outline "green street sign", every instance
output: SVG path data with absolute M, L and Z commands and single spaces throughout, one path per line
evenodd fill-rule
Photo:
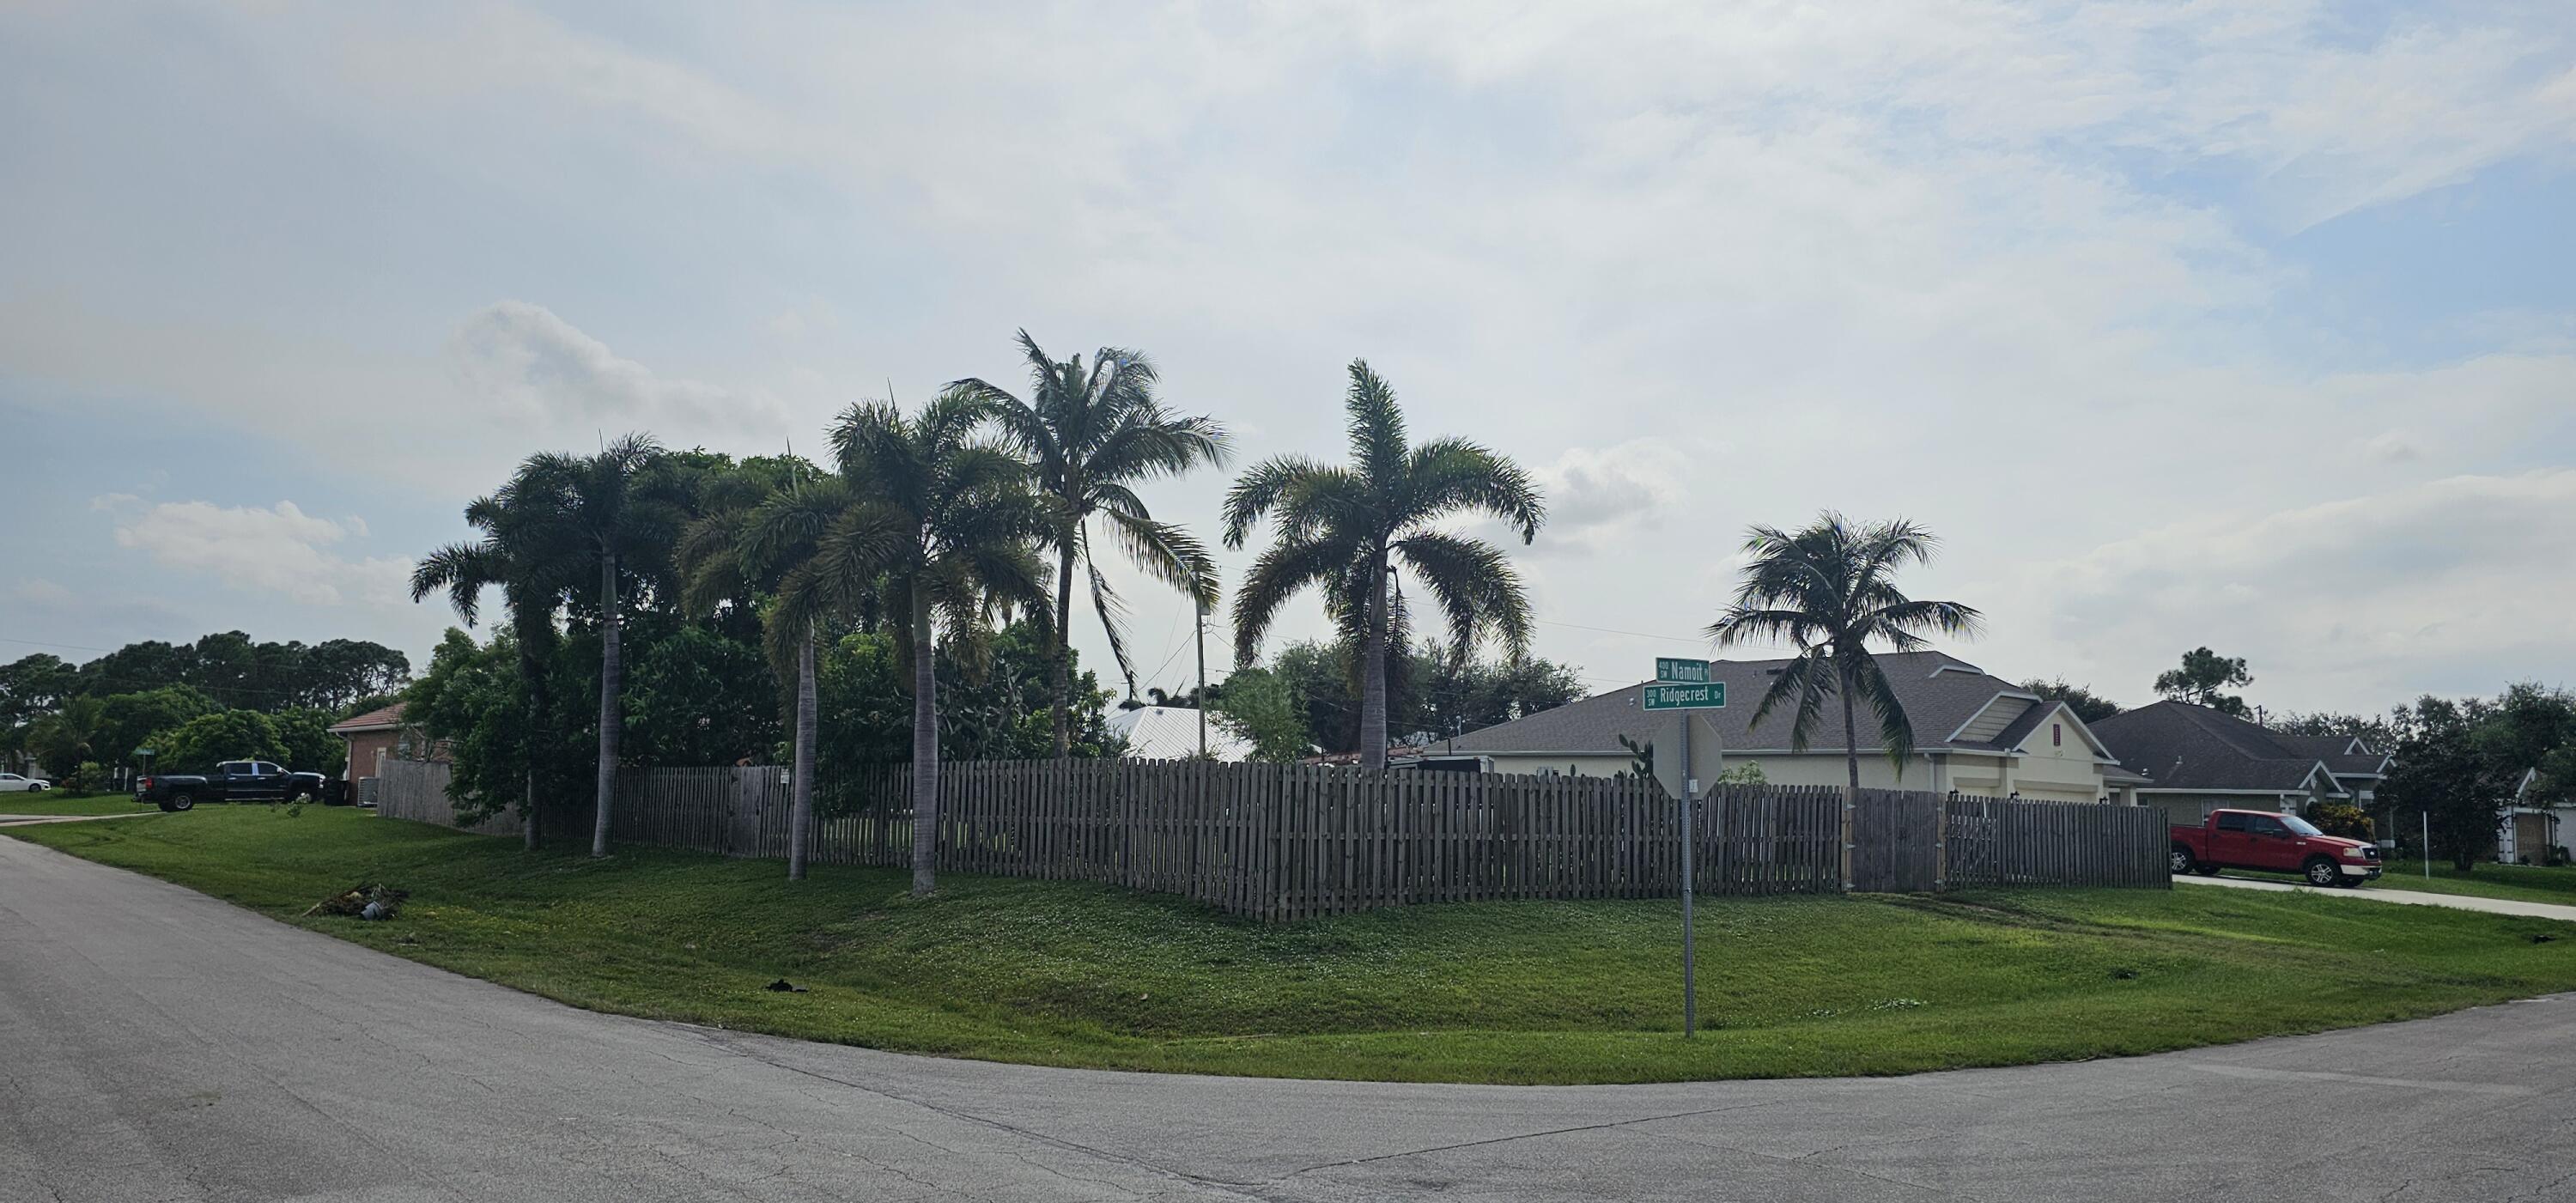
M 1706 683 L 1711 680 L 1708 662 L 1704 660 L 1658 657 L 1656 661 L 1655 680 L 1659 682 L 1678 683 Z
M 1649 711 L 1722 708 L 1727 704 L 1725 682 L 1647 685 L 1644 689 L 1644 709 Z

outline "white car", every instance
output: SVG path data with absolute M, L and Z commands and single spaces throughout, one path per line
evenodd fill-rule
M 27 777 L 13 773 L 0 773 L 0 792 L 40 792 L 52 788 L 51 781 L 44 779 Z

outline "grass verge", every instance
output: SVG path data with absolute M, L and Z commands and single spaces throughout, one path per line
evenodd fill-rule
M 148 803 L 137 803 L 128 795 L 97 795 L 65 797 L 53 791 L 0 794 L 0 815 L 83 816 L 156 811 L 158 806 Z
M 1059 1065 L 1300 1077 L 1495 1082 L 1599 1082 L 1893 1073 L 2133 1054 L 2396 1019 L 2576 987 L 2576 937 L 2550 921 L 2229 890 L 1989 892 L 1930 897 L 1710 899 L 1699 910 L 1702 1033 L 1678 1039 L 1677 904 L 1658 902 L 1501 903 L 1408 908 L 1270 928 L 1235 920 L 1177 900 L 1079 884 L 949 876 L 934 899 L 909 900 L 903 872 L 824 866 L 792 885 L 777 864 L 635 848 L 606 860 L 520 853 L 515 843 L 338 809 L 239 807 L 112 823 L 15 828 L 8 835 L 169 879 L 291 923 L 591 1009 L 907 1051 Z M 400 918 L 379 924 L 299 914 L 324 896 L 369 880 L 412 891 Z M 767 991 L 782 976 L 807 992 Z

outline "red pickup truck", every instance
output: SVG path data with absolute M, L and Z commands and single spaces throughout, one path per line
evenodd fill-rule
M 2228 868 L 2298 873 L 2312 885 L 2356 887 L 2382 874 L 2379 849 L 2367 841 L 2330 836 L 2296 815 L 2259 811 L 2222 809 L 2209 812 L 2201 826 L 2172 826 L 2171 868 L 2176 875 L 2193 871 L 2208 876 Z

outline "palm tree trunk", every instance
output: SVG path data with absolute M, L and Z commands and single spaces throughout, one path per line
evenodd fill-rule
M 914 687 L 913 780 L 914 799 L 913 880 L 912 892 L 915 897 L 928 896 L 935 888 L 935 862 L 940 776 L 934 648 L 928 590 L 916 582 L 913 600 Z
M 1849 787 L 1855 797 L 1860 787 L 1858 746 L 1855 722 L 1856 707 L 1852 695 L 1853 683 L 1845 679 L 1840 689 L 1846 733 L 1847 766 L 1849 775 Z
M 788 877 L 792 880 L 804 880 L 807 867 L 807 834 L 812 821 L 812 799 L 818 725 L 815 630 L 809 622 L 800 650 L 799 659 L 792 774 Z
M 1387 569 L 1384 550 L 1375 553 L 1365 603 L 1367 610 L 1362 653 L 1362 691 L 1359 738 L 1362 768 L 1383 771 L 1386 762 L 1387 734 L 1386 634 L 1388 628 L 1386 594 Z
M 522 622 L 518 637 L 518 659 L 528 711 L 525 733 L 527 752 L 525 795 L 522 806 L 524 851 L 534 852 L 539 846 L 540 763 L 549 746 L 546 738 L 548 697 L 543 676 L 544 668 L 531 648 L 526 624 Z
M 592 857 L 607 856 L 621 730 L 620 695 L 622 671 L 620 646 L 621 624 L 617 585 L 617 557 L 610 553 L 602 555 L 601 599 L 603 612 L 601 684 L 598 725 L 598 760 Z
M 1071 692 L 1069 637 L 1072 586 L 1075 563 L 1075 551 L 1069 538 L 1060 550 L 1053 646 L 1051 652 L 1052 719 L 1056 758 L 1069 760 L 1071 749 L 1070 710 Z

